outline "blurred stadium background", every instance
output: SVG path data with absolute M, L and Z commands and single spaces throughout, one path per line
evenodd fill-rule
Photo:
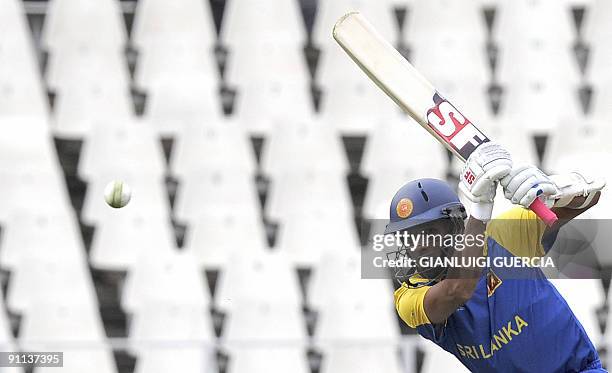
M 3 351 L 64 351 L 64 368 L 50 371 L 99 373 L 150 372 L 454 372 L 462 369 L 452 357 L 405 328 L 394 314 L 391 280 L 360 280 L 360 234 L 367 233 L 370 220 L 386 218 L 390 199 L 398 187 L 416 176 L 454 179 L 460 165 L 376 89 L 332 41 L 331 30 L 336 19 L 348 10 L 360 10 L 465 114 L 524 161 L 538 164 L 548 171 L 574 168 L 610 177 L 609 123 L 612 113 L 612 0 L 193 0 L 63 0 L 41 1 L 0 0 L 0 258 L 1 276 L 0 341 Z M 555 281 L 604 355 L 612 340 L 607 313 L 609 279 Z M 127 181 L 133 190 L 132 202 L 120 211 L 105 206 L 102 189 L 112 179 Z M 590 217 L 606 218 L 606 197 Z M 1 373 L 33 370 L 0 368 Z

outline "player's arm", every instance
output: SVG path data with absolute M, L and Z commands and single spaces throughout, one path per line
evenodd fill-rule
M 470 155 L 460 175 L 459 190 L 466 202 L 470 217 L 467 222 L 464 233 L 468 237 L 481 237 L 481 240 L 470 240 L 463 250 L 454 250 L 453 255 L 459 258 L 463 257 L 467 259 L 480 257 L 484 255 L 484 235 L 486 227 L 486 222 L 490 220 L 493 208 L 493 202 L 497 187 L 497 182 L 508 174 L 512 168 L 512 160 L 508 151 L 493 141 L 482 145 Z M 424 310 L 431 323 L 442 323 L 460 306 L 468 301 L 472 296 L 481 275 L 481 268 L 449 268 L 446 278 L 429 289 L 424 298 Z
M 601 191 L 606 185 L 605 181 L 601 179 L 597 179 L 588 177 L 576 172 L 565 174 L 549 176 L 554 183 L 558 190 L 552 209 L 559 216 L 559 225 L 557 229 L 564 224 L 597 204 L 601 195 Z
M 481 268 L 476 267 L 472 268 L 460 267 L 462 268 L 450 268 L 446 279 L 431 287 L 424 296 L 424 310 L 428 318 L 432 324 L 438 324 L 442 323 L 459 307 L 471 299 L 481 274 Z M 484 240 L 474 240 L 461 251 L 455 250 L 454 256 L 460 258 L 477 258 L 483 256 L 484 252 Z M 470 217 L 466 225 L 465 234 L 474 237 L 484 237 L 486 226 L 486 222 Z
M 605 181 L 586 177 L 576 172 L 565 174 L 548 176 L 536 167 L 524 165 L 515 167 L 501 182 L 506 197 L 512 202 L 528 208 L 533 201 L 542 195 L 552 203 L 552 210 L 559 219 L 553 226 L 547 227 L 545 235 L 557 231 L 565 224 L 595 205 L 598 201 L 602 190 L 605 186 Z

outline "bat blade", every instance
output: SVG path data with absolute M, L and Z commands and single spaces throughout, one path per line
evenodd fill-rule
M 370 78 L 378 86 L 400 107 L 456 156 L 465 161 L 474 150 L 489 139 L 454 106 L 435 90 L 433 85 L 414 68 L 392 45 L 386 41 L 364 17 L 357 12 L 351 12 L 340 18 L 333 29 L 333 37 L 351 58 Z M 551 226 L 558 218 L 541 200 L 536 199 L 530 208 L 545 222 Z
M 342 17 L 336 24 L 333 31 L 333 36 L 338 43 L 360 68 L 400 107 L 459 158 L 465 161 L 477 146 L 490 140 L 479 130 L 455 107 L 438 93 L 432 84 L 415 69 L 392 45 L 387 42 L 365 18 L 357 12 L 352 12 Z

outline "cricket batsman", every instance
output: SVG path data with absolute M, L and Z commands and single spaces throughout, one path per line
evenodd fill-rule
M 416 265 L 395 274 L 402 284 L 394 293 L 396 309 L 402 320 L 420 334 L 454 355 L 472 372 L 604 372 L 596 349 L 569 306 L 539 268 L 526 268 L 529 278 L 518 278 L 515 271 L 504 268 L 474 266 L 460 267 L 426 267 Z M 590 180 L 577 173 L 549 177 L 534 166 L 515 166 L 508 151 L 496 143 L 488 142 L 475 149 L 467 161 L 460 177 L 459 191 L 470 206 L 464 206 L 448 184 L 437 179 L 422 179 L 409 182 L 396 193 L 390 205 L 390 220 L 384 234 L 394 234 L 398 232 L 484 236 L 482 241 L 474 240 L 461 250 L 440 244 L 420 244 L 410 248 L 402 247 L 393 255 L 415 259 L 427 256 L 436 258 L 455 257 L 461 260 L 482 258 L 543 257 L 551 247 L 561 225 L 579 215 L 597 203 L 605 182 Z M 542 198 L 559 217 L 559 221 L 549 228 L 527 207 L 537 198 Z M 494 199 L 498 183 L 502 185 L 506 197 L 518 206 L 491 220 Z M 466 208 L 471 213 L 465 224 Z

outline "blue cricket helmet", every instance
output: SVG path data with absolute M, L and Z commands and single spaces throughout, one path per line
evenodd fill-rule
M 390 234 L 443 218 L 458 217 L 455 213 L 459 212 L 461 217 L 465 218 L 465 210 L 457 195 L 450 187 L 447 183 L 441 180 L 430 178 L 425 178 L 412 181 L 400 188 L 391 201 L 390 210 L 390 220 L 385 230 L 384 234 Z

